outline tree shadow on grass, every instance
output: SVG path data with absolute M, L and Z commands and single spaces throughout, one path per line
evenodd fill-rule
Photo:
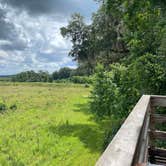
M 78 112 L 82 112 L 85 114 L 89 115 L 89 122 L 91 123 L 79 124 L 70 124 L 67 120 L 66 123 L 60 124 L 57 126 L 50 126 L 49 129 L 50 132 L 57 134 L 60 136 L 69 136 L 78 137 L 79 139 L 84 145 L 86 147 L 91 151 L 94 152 L 102 152 L 105 145 L 104 146 L 105 133 L 106 135 L 109 131 L 110 133 L 110 118 L 109 120 L 107 119 L 104 120 L 98 119 L 97 118 L 95 115 L 90 112 L 89 106 L 86 102 L 85 104 L 77 104 L 75 105 L 75 109 L 72 111 Z M 92 123 L 93 121 L 94 123 L 94 124 Z
M 58 134 L 60 136 L 69 136 L 78 137 L 80 140 L 84 145 L 86 147 L 92 151 L 93 152 L 101 152 L 102 148 L 102 140 L 103 134 L 101 130 L 99 129 L 97 125 L 89 124 L 70 124 L 66 123 L 58 126 L 50 126 L 49 129 L 52 133 Z
M 96 115 L 97 114 L 91 112 L 89 103 L 85 103 L 87 104 L 75 104 L 75 109 L 72 111 L 77 112 L 81 112 L 85 114 L 85 115 L 89 115 L 89 121 L 92 121 L 99 125 L 99 126 L 101 130 L 106 130 L 104 129 L 110 128 L 111 123 L 112 121 L 110 117 L 100 117 Z
M 117 119 L 113 117 L 100 117 L 96 115 L 97 114 L 91 112 L 90 108 L 90 104 L 88 103 L 84 104 L 75 104 L 75 109 L 73 111 L 77 112 L 81 112 L 87 115 L 89 115 L 89 121 L 91 121 L 95 122 L 98 126 L 99 129 L 102 134 L 102 140 L 100 140 L 101 151 L 104 151 L 105 149 L 108 145 L 112 139 L 113 137 L 119 129 L 122 123 L 123 123 L 123 119 Z
M 77 104 L 73 105 L 75 106 L 75 109 L 72 111 L 77 112 L 81 112 L 87 115 L 88 114 L 92 114 L 92 112 L 90 112 L 90 104 L 88 103 L 84 103 L 86 104 Z M 95 116 L 94 113 L 93 116 Z

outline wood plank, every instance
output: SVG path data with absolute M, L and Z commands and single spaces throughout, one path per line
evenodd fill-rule
M 155 129 L 155 122 L 153 116 L 150 116 L 150 127 L 149 125 L 150 131 L 154 131 Z M 152 149 L 155 145 L 154 144 L 154 139 L 155 138 L 151 137 L 149 143 L 149 144 Z M 155 107 L 151 105 L 150 104 L 151 109 L 150 111 L 152 115 L 153 114 L 155 113 Z
M 148 95 L 143 95 L 138 102 L 124 123 L 119 130 L 98 161 L 97 160 L 96 166 L 130 166 L 133 164 L 133 160 L 137 146 L 139 138 L 142 128 L 144 121 L 145 115 L 150 102 L 150 96 Z
M 166 123 L 166 116 L 162 114 L 152 114 L 151 117 L 153 119 L 154 123 Z
M 156 164 L 156 166 L 165 166 L 166 164 L 165 162 L 161 160 L 158 160 L 153 163 Z
M 165 140 L 164 141 L 166 140 L 166 132 L 164 131 L 160 131 L 156 130 L 154 131 L 150 131 L 150 137 L 153 139 Z
M 150 148 L 149 151 L 149 158 L 151 163 L 156 164 L 162 164 L 166 165 L 166 149 L 158 148 Z
M 154 157 L 156 161 L 159 160 L 165 162 L 166 162 L 166 158 L 158 156 L 154 156 Z
M 144 121 L 144 122 L 141 133 L 139 140 L 139 143 L 138 143 L 136 151 L 137 155 L 134 156 L 138 159 L 134 159 L 138 161 L 136 161 L 134 162 L 142 163 L 147 161 L 148 159 L 148 147 L 149 141 L 148 132 L 150 120 L 150 105 L 147 110 L 146 115 Z
M 147 163 L 139 163 L 134 166 L 147 166 Z
M 164 157 L 166 160 L 166 149 L 158 148 L 154 148 L 156 149 L 150 149 L 150 153 L 151 155 Z
M 153 106 L 157 106 L 166 107 L 166 96 L 163 96 L 151 95 L 151 105 Z

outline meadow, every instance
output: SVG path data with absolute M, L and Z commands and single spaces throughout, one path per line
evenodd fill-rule
M 97 122 L 93 114 L 89 112 L 88 100 L 89 101 L 90 88 L 87 88 L 82 85 L 46 83 L 4 83 L 0 82 L 0 103 L 5 103 L 7 110 L 0 114 L 0 165 L 5 166 L 44 166 L 93 166 L 103 150 L 103 141 L 106 131 L 108 128 L 108 122 Z M 16 107 L 10 107 L 14 105 Z

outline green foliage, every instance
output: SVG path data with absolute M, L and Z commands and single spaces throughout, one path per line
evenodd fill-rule
M 66 83 L 64 84 L 70 83 L 70 82 L 69 78 L 65 78 L 67 79 L 58 79 L 53 82 L 60 83 Z
M 93 82 L 93 78 L 92 77 L 84 76 L 72 76 L 70 79 L 71 82 L 76 83 L 85 84 L 88 83 L 86 84 L 91 84 Z
M 52 77 L 54 81 L 55 79 L 55 82 L 70 82 L 83 84 L 88 83 L 88 84 L 92 83 L 92 78 L 91 76 L 87 76 L 89 72 L 86 70 L 87 69 L 81 66 L 77 67 L 79 68 L 73 69 L 66 67 L 62 68 L 58 71 L 53 72 Z
M 132 78 L 129 74 L 129 73 L 126 67 L 119 64 L 114 64 L 116 65 L 111 65 L 111 71 L 105 71 L 105 70 L 102 66 L 98 66 L 95 77 L 94 86 L 91 98 L 92 98 L 91 107 L 92 111 L 96 113 L 97 115 L 102 116 L 109 116 L 117 118 L 115 119 L 122 118 L 123 118 L 127 116 L 131 108 L 138 97 L 138 92 L 136 88 L 132 86 L 133 83 Z
M 92 111 L 98 115 L 99 116 L 103 116 L 105 115 L 110 116 L 116 114 L 117 116 L 117 112 L 114 112 L 116 107 L 117 107 L 117 103 L 119 91 L 116 85 L 112 80 L 113 76 L 111 72 L 108 72 L 104 71 L 104 67 L 99 65 L 96 70 L 94 85 L 94 89 L 93 89 L 91 98 L 92 100 L 91 107 Z
M 40 71 L 37 73 L 33 71 L 25 71 L 27 72 L 22 72 L 18 74 L 16 74 L 16 75 L 12 77 L 12 81 L 17 82 L 52 82 L 52 78 L 51 74 L 50 76 L 48 72 Z
M 12 110 L 16 110 L 17 109 L 17 105 L 16 104 L 12 104 L 9 108 Z
M 130 72 L 134 81 L 134 86 L 139 90 L 141 94 L 145 93 L 146 94 L 163 94 L 163 96 L 166 92 L 166 87 L 165 89 L 166 81 L 166 60 L 164 56 L 155 55 L 149 54 L 145 54 L 139 58 L 134 62 L 129 67 Z
M 117 63 L 113 64 L 109 67 L 104 68 L 102 67 L 98 67 L 95 76 L 94 88 L 92 92 L 92 111 L 97 113 L 100 116 L 108 116 L 125 117 L 142 94 L 165 94 L 166 92 L 165 88 L 166 82 L 166 64 L 165 47 L 163 43 L 165 43 L 165 23 L 164 19 L 165 13 L 163 9 L 163 3 L 154 1 L 142 1 L 132 0 L 134 1 L 122 0 L 118 1 L 112 0 L 107 0 L 102 6 L 101 8 L 94 17 L 93 22 L 98 33 L 102 42 L 109 46 L 119 45 L 119 41 L 125 43 L 124 48 L 128 50 L 126 56 Z M 101 56 L 104 60 L 108 62 L 108 64 L 112 63 L 111 58 L 104 53 L 106 57 Z M 109 42 L 105 36 L 109 36 L 110 40 Z M 107 49 L 103 44 L 101 48 Z M 110 37 L 114 33 L 116 37 Z M 118 42 L 116 40 L 119 34 Z M 113 51 L 116 47 L 112 47 Z M 99 27 L 100 21 L 102 23 Z M 111 41 L 112 39 L 112 43 L 108 43 Z M 109 48 L 111 51 L 111 47 L 107 47 Z M 101 49 L 98 50 L 99 53 Z
M 120 117 L 125 117 L 141 95 L 144 94 L 166 94 L 165 84 L 166 86 L 166 61 L 164 61 L 164 57 L 162 57 L 150 54 L 146 54 L 140 57 L 133 63 L 126 67 L 122 65 L 118 64 L 114 64 L 110 66 L 110 71 L 106 71 L 102 66 L 99 66 L 96 71 L 95 79 L 94 84 L 94 88 L 92 92 L 92 111 L 97 113 L 100 116 L 104 115 Z
M 6 111 L 7 109 L 7 108 L 6 104 L 2 103 L 0 103 L 0 113 L 2 113 Z
M 142 94 L 161 94 L 166 95 L 166 62 L 164 56 L 158 56 L 150 54 L 146 54 L 138 58 L 134 62 L 127 66 L 116 64 L 111 65 L 109 70 L 107 72 L 103 66 L 98 66 L 96 72 L 94 81 L 93 88 L 91 95 L 91 111 L 95 113 L 99 117 L 103 119 L 107 116 L 111 118 L 111 120 L 116 124 L 111 126 L 113 127 L 105 133 L 104 146 L 105 148 L 111 140 L 115 134 L 117 130 L 134 106 Z M 118 122 L 114 122 L 115 119 Z
M 58 80 L 67 79 L 73 75 L 77 73 L 76 69 L 72 69 L 67 67 L 64 67 L 62 68 L 58 71 L 53 72 L 52 75 L 53 80 Z
M 58 73 L 58 78 L 60 79 L 69 78 L 70 76 L 71 71 L 73 70 L 67 67 L 63 67 L 65 68 L 61 68 Z
M 61 28 L 61 33 L 63 37 L 70 38 L 72 43 L 72 48 L 70 52 L 69 51 L 69 56 L 73 57 L 74 59 L 74 60 L 78 61 L 79 64 L 84 63 L 88 64 L 89 69 L 91 70 L 94 58 L 93 48 L 91 43 L 90 32 L 91 31 L 90 26 L 89 26 L 84 23 L 84 19 L 80 14 L 76 13 L 74 14 L 73 14 L 70 21 L 69 22 L 68 26 L 64 27 Z

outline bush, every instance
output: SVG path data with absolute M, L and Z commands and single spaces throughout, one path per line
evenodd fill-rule
M 9 108 L 12 110 L 16 110 L 17 109 L 17 105 L 16 104 L 12 104 Z
M 134 81 L 135 81 L 134 83 L 137 88 L 141 93 L 150 94 L 161 94 L 165 95 L 166 91 L 165 84 L 166 86 L 166 57 L 164 56 L 155 55 L 147 53 L 147 54 L 144 55 L 138 58 L 137 59 L 136 61 L 129 66 L 130 75 L 132 75 Z
M 71 81 L 68 79 L 58 79 L 53 82 L 60 83 L 69 83 Z
M 93 90 L 91 96 L 92 99 L 91 104 L 91 108 L 93 112 L 100 116 L 113 116 L 116 118 L 123 118 L 127 116 L 130 111 L 134 106 L 140 97 L 144 94 L 166 94 L 165 84 L 166 85 L 166 60 L 164 56 L 157 56 L 148 53 L 138 58 L 128 66 L 126 66 L 117 63 L 110 66 L 110 70 L 106 71 L 101 65 L 97 67 L 96 73 L 94 79 Z
M 85 84 L 91 84 L 93 81 L 92 75 L 91 77 L 85 76 L 72 76 L 70 79 L 70 81 L 74 83 Z
M 117 86 L 113 81 L 113 73 L 104 70 L 103 66 L 99 65 L 96 70 L 96 73 L 94 79 L 93 90 L 91 96 L 91 110 L 99 116 L 101 117 L 104 116 L 111 116 L 118 113 L 117 109 L 119 102 L 118 103 L 119 90 Z
M 128 100 L 129 97 L 135 95 L 135 93 L 133 93 L 133 89 L 129 86 L 131 85 L 125 84 L 124 80 L 128 81 L 126 77 L 123 76 L 126 74 L 127 70 L 124 66 L 118 64 L 116 65 L 112 65 L 111 67 L 111 71 L 105 71 L 105 69 L 100 64 L 97 68 L 96 73 L 94 79 L 93 90 L 91 96 L 91 111 L 97 114 L 97 116 L 103 117 L 106 116 L 113 116 L 116 118 L 122 118 L 127 116 L 129 111 L 129 107 L 133 102 L 133 100 Z M 123 94 L 123 91 L 125 91 L 125 94 Z M 123 84 L 120 83 L 123 81 Z M 124 86 L 128 85 L 127 86 L 127 87 Z
M 3 103 L 0 103 L 0 113 L 2 113 L 6 111 L 7 110 L 7 106 Z

